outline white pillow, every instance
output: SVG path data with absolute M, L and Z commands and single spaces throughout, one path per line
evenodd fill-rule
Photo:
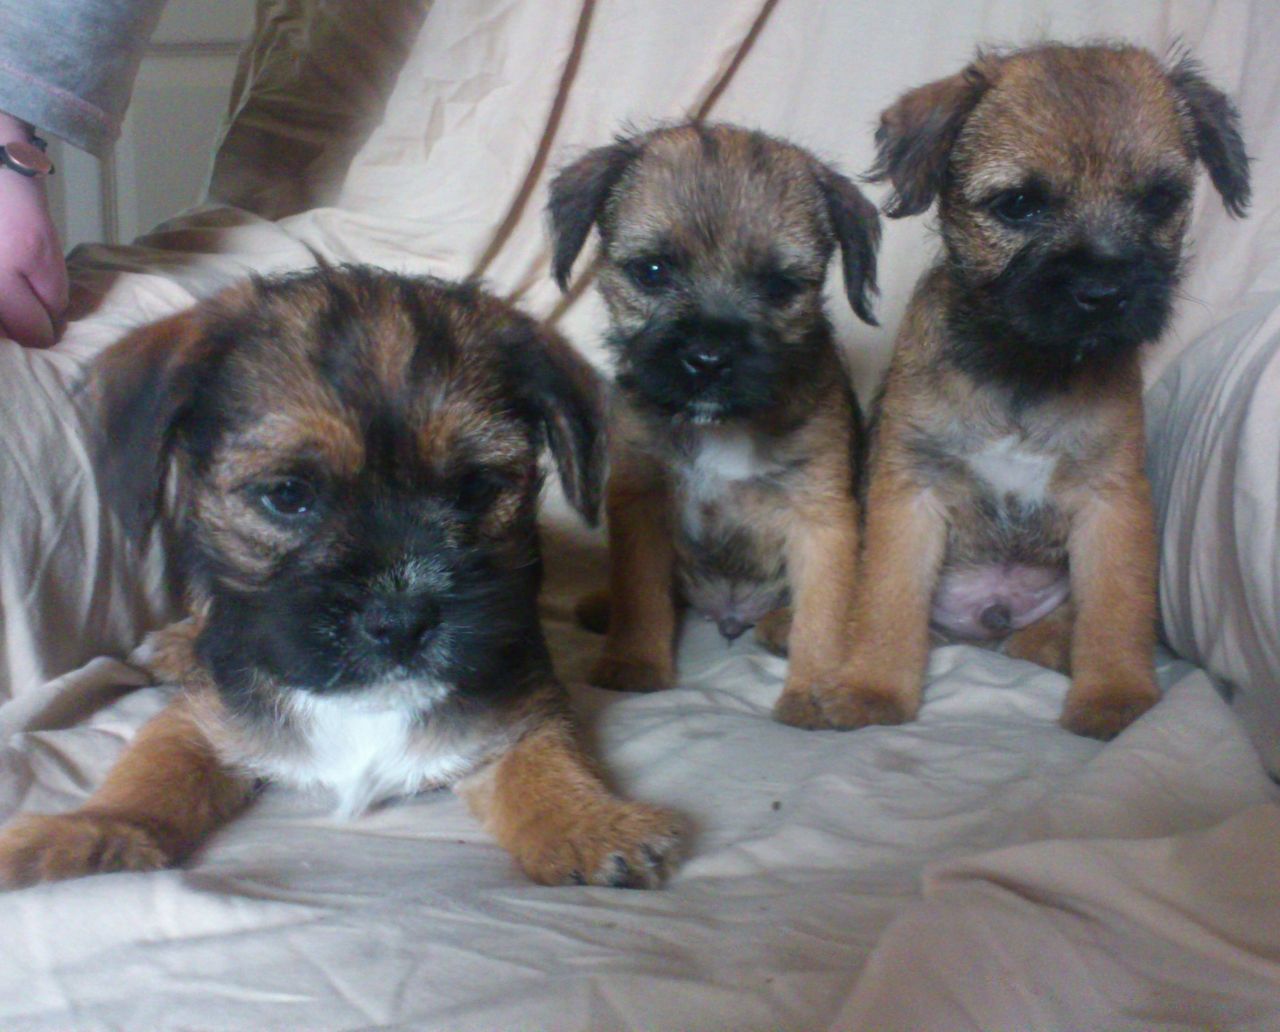
M 1160 536 L 1160 615 L 1163 635 L 1176 651 L 1202 665 L 1226 683 L 1233 704 L 1273 775 L 1280 775 L 1280 349 L 1280 291 L 1255 292 L 1234 313 L 1178 356 L 1147 394 L 1148 463 Z

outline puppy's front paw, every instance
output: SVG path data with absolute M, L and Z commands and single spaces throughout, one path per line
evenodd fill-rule
M 1060 720 L 1061 726 L 1076 734 L 1105 741 L 1111 740 L 1154 705 L 1159 696 L 1158 690 L 1151 684 L 1136 685 L 1122 688 L 1093 689 L 1073 683 L 1066 700 Z
M 755 626 L 755 639 L 770 652 L 781 657 L 787 657 L 792 620 L 792 609 L 784 607 L 772 611 L 764 615 Z
M 195 657 L 195 642 L 201 627 L 194 618 L 187 618 L 147 634 L 141 643 L 129 656 L 130 663 L 147 671 L 157 683 L 186 684 L 193 680 L 193 671 L 199 664 Z
M 773 717 L 777 722 L 804 729 L 819 729 L 827 727 L 821 709 L 808 687 L 795 687 L 788 685 L 778 699 L 773 708 Z
M 28 815 L 18 819 L 0 832 L 0 886 L 11 888 L 105 872 L 155 870 L 166 866 L 172 861 L 148 830 L 126 819 L 91 814 L 71 813 L 63 815 Z
M 914 719 L 917 708 L 907 694 L 887 689 L 849 684 L 844 682 L 824 682 L 805 688 L 788 685 L 775 706 L 774 718 L 780 722 L 800 728 L 814 730 L 854 730 L 873 725 L 900 724 Z
M 598 687 L 616 691 L 633 692 L 651 692 L 670 688 L 674 680 L 674 672 L 646 660 L 604 655 L 593 666 L 588 676 L 588 682 Z
M 566 817 L 565 822 L 547 821 L 516 856 L 524 870 L 533 880 L 547 885 L 584 884 L 623 888 L 657 888 L 672 870 L 683 834 L 683 821 L 671 811 L 641 803 L 614 801 Z

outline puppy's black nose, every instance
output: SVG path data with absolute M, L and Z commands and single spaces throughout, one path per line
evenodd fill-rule
M 1112 314 L 1123 309 L 1128 301 L 1128 291 L 1116 283 L 1095 279 L 1080 279 L 1071 285 L 1070 292 L 1077 307 L 1086 312 L 1099 315 Z
M 700 380 L 709 381 L 717 379 L 723 375 L 730 365 L 731 357 L 728 348 L 711 345 L 697 345 L 681 355 L 681 363 L 690 374 Z
M 368 642 L 383 651 L 406 658 L 414 653 L 440 622 L 439 606 L 427 599 L 412 596 L 392 599 L 378 599 L 369 603 L 356 617 L 356 625 L 359 632 Z

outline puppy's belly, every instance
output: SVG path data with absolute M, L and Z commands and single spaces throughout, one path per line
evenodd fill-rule
M 788 594 L 786 582 L 758 582 L 682 572 L 681 586 L 684 597 L 691 607 L 715 622 L 720 633 L 728 640 L 734 640 L 761 620 L 766 614 L 787 604 Z
M 1066 570 L 1060 567 L 1005 563 L 957 567 L 944 571 L 932 598 L 931 625 L 946 636 L 974 640 L 992 640 L 1029 625 L 1046 616 L 1064 602 L 1069 594 L 1069 579 Z
M 770 612 L 789 603 L 784 537 L 778 529 L 777 502 L 769 491 L 746 482 L 705 478 L 686 485 L 678 498 L 676 543 L 678 588 L 687 604 L 715 622 L 723 636 L 732 641 Z

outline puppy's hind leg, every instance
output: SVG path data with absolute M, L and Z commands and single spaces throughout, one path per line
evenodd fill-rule
M 1074 621 L 1074 608 L 1069 600 L 1041 619 L 1010 634 L 1004 641 L 1001 651 L 1010 657 L 1029 661 L 1064 674 L 1070 674 L 1070 658 L 1072 629 Z
M 96 873 L 125 870 L 151 870 L 171 865 L 193 851 L 211 832 L 241 808 L 252 794 L 252 781 L 225 768 L 195 721 L 190 697 L 181 696 L 143 727 L 101 786 L 80 809 L 61 815 L 24 815 L 0 831 L 0 887 L 13 888 Z
M 574 616 L 579 626 L 590 632 L 603 635 L 607 632 L 609 627 L 610 609 L 609 593 L 607 589 L 601 589 L 581 597 L 574 607 Z
M 510 852 L 529 877 L 542 884 L 585 884 L 632 888 L 656 888 L 668 874 L 683 834 L 682 820 L 674 813 L 651 805 L 621 800 L 609 791 L 582 750 L 567 717 L 558 716 L 546 721 L 493 763 L 457 786 L 460 794 L 498 842 Z
M 791 607 L 782 607 L 766 613 L 757 623 L 754 630 L 755 639 L 767 650 L 776 656 L 787 657 L 789 650 L 789 642 L 793 620 L 793 611 Z

